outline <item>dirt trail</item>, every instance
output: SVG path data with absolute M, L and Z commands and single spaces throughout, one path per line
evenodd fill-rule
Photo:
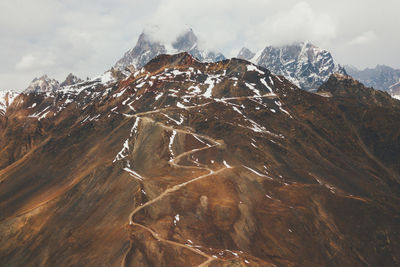
M 181 109 L 176 107 L 169 107 L 133 114 L 123 114 L 126 116 L 139 118 L 153 122 L 165 129 L 169 131 L 173 131 L 194 136 L 197 139 L 206 145 L 203 147 L 194 149 L 182 153 L 173 158 L 169 162 L 169 164 L 177 168 L 196 169 L 208 171 L 208 173 L 197 177 L 190 180 L 166 189 L 165 191 L 155 198 L 135 208 L 129 215 L 129 225 L 132 227 L 139 227 L 148 231 L 156 240 L 187 249 L 208 259 L 197 267 L 204 267 L 209 265 L 213 261 L 218 259 L 190 246 L 180 243 L 162 238 L 158 233 L 146 226 L 135 222 L 133 219 L 135 214 L 141 210 L 159 201 L 169 194 L 174 192 L 191 183 L 219 173 L 231 168 L 230 166 L 225 166 L 215 171 L 208 167 L 208 165 L 200 164 L 197 166 L 190 166 L 180 165 L 179 161 L 183 158 L 197 152 L 216 147 L 223 146 L 223 142 L 220 142 L 208 136 L 194 133 L 184 129 L 175 128 L 156 121 L 150 117 L 145 117 L 148 115 L 170 110 Z M 277 95 L 273 93 L 269 93 L 262 96 L 248 96 L 223 98 L 218 101 L 239 100 L 261 98 L 271 98 L 269 99 L 277 98 Z M 194 106 L 187 106 L 182 109 L 188 110 L 208 105 L 215 102 L 214 101 Z M 130 248 L 126 254 L 123 261 L 122 266 L 125 266 L 127 262 L 127 258 L 130 253 L 133 246 L 131 244 Z M 205 140 L 211 144 L 201 141 Z
M 184 244 L 162 238 L 158 233 L 146 226 L 138 223 L 133 220 L 135 214 L 141 210 L 157 202 L 169 194 L 174 192 L 191 183 L 219 173 L 229 168 L 230 167 L 225 166 L 215 171 L 208 167 L 207 165 L 191 166 L 180 165 L 179 162 L 182 158 L 194 153 L 211 148 L 222 146 L 224 144 L 208 136 L 197 134 L 184 129 L 175 128 L 156 121 L 149 117 L 145 117 L 145 115 L 152 114 L 170 109 L 172 108 L 165 108 L 162 109 L 138 113 L 130 116 L 143 119 L 144 120 L 148 120 L 156 123 L 165 129 L 171 131 L 179 132 L 185 134 L 193 135 L 197 140 L 205 140 L 212 144 L 201 141 L 206 145 L 203 147 L 194 149 L 181 153 L 169 161 L 169 164 L 177 168 L 185 168 L 198 169 L 208 171 L 208 173 L 197 177 L 190 180 L 166 189 L 165 191 L 155 198 L 135 208 L 129 215 L 129 223 L 130 227 L 139 227 L 146 230 L 157 240 L 176 246 L 190 250 L 208 259 L 198 266 L 208 266 L 213 261 L 218 259 L 205 253 L 200 250 Z M 122 267 L 127 264 L 127 258 L 130 254 L 131 250 L 133 247 L 131 243 L 130 248 L 126 254 L 122 263 Z M 192 107 L 187 107 L 186 109 L 198 107 L 197 105 Z M 205 105 L 210 103 L 206 103 Z

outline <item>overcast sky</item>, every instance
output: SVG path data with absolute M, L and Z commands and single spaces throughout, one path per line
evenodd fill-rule
M 141 31 L 149 25 L 160 25 L 157 36 L 160 40 L 169 41 L 187 27 L 192 27 L 202 42 L 203 46 L 223 52 L 228 57 L 235 56 L 243 45 L 254 51 L 261 49 L 268 45 L 278 45 L 307 40 L 312 42 L 316 45 L 331 51 L 336 61 L 341 64 L 350 64 L 360 68 L 373 67 L 377 64 L 384 64 L 400 69 L 400 20 L 399 16 L 400 0 L 338 0 L 334 1 L 316 0 L 297 1 L 293 0 L 180 0 L 112 0 L 0 0 L 0 90 L 10 89 L 20 91 L 26 88 L 32 79 L 45 73 L 61 81 L 71 72 L 83 78 L 99 74 L 110 68 L 127 50 L 134 46 Z

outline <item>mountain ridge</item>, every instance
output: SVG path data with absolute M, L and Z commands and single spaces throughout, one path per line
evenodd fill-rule
M 399 230 L 400 102 L 383 96 L 379 92 L 369 98 L 364 98 L 370 90 L 346 76 L 333 75 L 320 89 L 324 96 L 301 90 L 284 77 L 272 74 L 269 70 L 242 59 L 229 59 L 213 63 L 202 63 L 187 53 L 173 55 L 159 55 L 127 77 L 120 79 L 110 71 L 96 78 L 49 93 L 31 93 L 18 95 L 6 112 L 6 118 L 0 121 L 0 237 L 1 265 L 42 265 L 177 266 L 199 265 L 224 266 L 297 266 L 330 266 L 397 265 L 400 246 L 397 234 Z

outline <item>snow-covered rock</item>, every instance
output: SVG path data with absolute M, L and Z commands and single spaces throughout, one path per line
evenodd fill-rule
M 54 79 L 49 78 L 47 75 L 44 75 L 39 78 L 35 78 L 24 91 L 24 93 L 50 93 L 55 91 L 59 89 L 60 85 L 58 81 Z
M 13 102 L 15 98 L 19 95 L 17 92 L 9 91 L 0 91 L 0 115 L 4 115 L 5 114 L 7 109 Z
M 248 60 L 258 65 L 265 67 L 275 74 L 284 76 L 289 80 L 303 89 L 310 91 L 315 90 L 330 77 L 330 75 L 336 72 L 346 74 L 344 68 L 334 62 L 333 58 L 329 51 L 319 48 L 308 42 L 303 42 L 290 45 L 278 46 L 268 46 L 258 53 L 254 53 L 246 48 L 244 48 L 239 52 L 238 57 Z

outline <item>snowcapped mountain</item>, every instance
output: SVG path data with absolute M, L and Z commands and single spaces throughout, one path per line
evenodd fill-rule
M 19 95 L 17 92 L 9 91 L 0 91 L 0 115 L 5 115 L 7 109 L 13 102 L 15 98 Z
M 308 42 L 303 42 L 290 45 L 278 46 L 268 46 L 263 50 L 256 53 L 251 52 L 248 48 L 244 48 L 239 52 L 238 57 L 251 61 L 256 64 L 264 67 L 270 70 L 275 74 L 282 75 L 303 89 L 310 91 L 314 91 L 331 76 L 330 75 L 336 72 L 344 74 L 347 72 L 342 67 L 334 62 L 332 55 L 326 50 L 319 48 Z
M 395 84 L 400 82 L 400 69 L 395 69 L 385 65 L 378 65 L 374 68 L 365 68 L 364 70 L 360 70 L 353 66 L 345 66 L 347 73 L 367 86 L 376 89 L 384 91 L 390 91 L 390 87 L 395 85 Z
M 198 39 L 191 28 L 177 37 L 175 41 L 171 44 L 163 44 L 160 42 L 156 41 L 149 35 L 143 32 L 139 37 L 135 47 L 126 52 L 122 58 L 117 61 L 114 67 L 118 69 L 123 70 L 130 65 L 132 65 L 136 68 L 139 68 L 143 66 L 156 56 L 162 54 L 173 54 L 181 52 L 187 52 L 202 62 L 216 62 L 225 59 L 224 55 L 218 52 L 207 50 L 209 49 L 200 49 L 198 43 Z
M 60 83 L 56 80 L 48 77 L 46 74 L 38 78 L 35 78 L 23 92 L 26 93 L 52 93 L 58 90 L 63 87 L 66 87 L 74 85 L 83 82 L 83 80 L 79 78 L 71 73 L 70 73 L 62 83 Z
M 59 89 L 60 85 L 58 81 L 50 78 L 46 75 L 46 74 L 38 78 L 35 78 L 24 91 L 24 93 L 37 93 L 41 92 L 48 93 L 53 92 Z

